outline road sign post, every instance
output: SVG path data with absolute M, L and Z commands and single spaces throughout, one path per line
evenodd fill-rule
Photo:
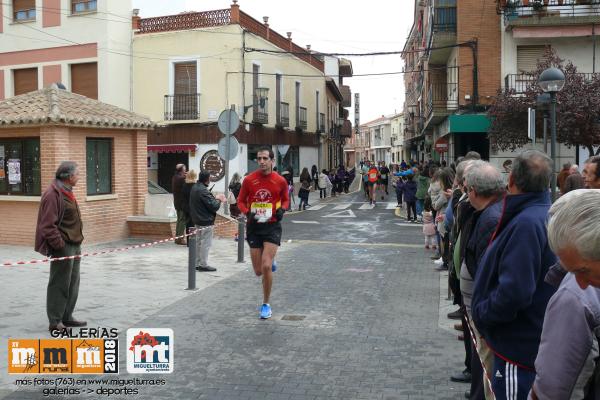
M 218 122 L 218 128 L 225 136 L 219 143 L 219 154 L 225 161 L 225 186 L 224 190 L 227 198 L 227 194 L 229 183 L 229 160 L 234 158 L 237 153 L 237 140 L 231 136 L 238 130 L 240 124 L 238 115 L 235 111 L 235 107 L 233 104 L 230 110 L 225 110 L 219 115 Z M 235 151 L 235 155 L 231 157 L 232 144 L 232 140 L 234 140 Z M 226 203 L 224 212 L 227 216 L 230 213 Z M 221 141 L 224 141 L 224 152 L 222 149 Z

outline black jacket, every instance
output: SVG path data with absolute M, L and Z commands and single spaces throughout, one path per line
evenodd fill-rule
M 213 225 L 216 217 L 216 213 L 219 209 L 221 203 L 213 195 L 203 183 L 199 182 L 192 187 L 190 195 L 190 214 L 192 221 L 195 225 L 204 226 Z

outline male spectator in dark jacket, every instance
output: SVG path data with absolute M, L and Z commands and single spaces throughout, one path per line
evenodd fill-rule
M 527 150 L 515 158 L 508 183 L 508 194 L 503 201 L 503 212 L 490 244 L 477 269 L 472 302 L 472 314 L 474 323 L 494 353 L 494 364 L 492 372 L 492 388 L 497 399 L 526 399 L 535 377 L 534 363 L 539 345 L 545 309 L 555 289 L 543 280 L 550 266 L 556 263 L 556 257 L 549 248 L 546 227 L 546 219 L 551 203 L 548 189 L 552 172 L 552 161 L 547 155 L 536 150 Z
M 177 164 L 175 173 L 172 178 L 172 182 L 171 182 L 174 206 L 177 214 L 176 232 L 176 236 L 181 236 L 185 233 L 186 219 L 183 204 L 184 198 L 182 192 L 185 184 L 186 170 L 186 166 L 183 164 Z M 175 240 L 175 244 L 185 245 L 187 241 L 183 238 L 179 238 Z
M 38 216 L 35 238 L 35 250 L 45 256 L 50 256 L 54 258 L 72 256 L 81 254 L 81 244 L 83 240 L 81 215 L 72 188 L 78 183 L 79 173 L 76 163 L 69 161 L 65 161 L 60 164 L 55 174 L 56 178 L 42 195 Z M 74 320 L 73 313 L 78 296 L 80 280 L 80 258 L 50 262 L 50 272 L 47 290 L 47 312 L 50 332 L 68 327 L 80 327 L 85 326 L 87 322 Z
M 460 232 L 458 261 L 462 263 L 459 272 L 462 298 L 467 317 L 468 328 L 475 336 L 476 347 L 471 340 L 471 379 L 470 399 L 477 400 L 491 397 L 491 389 L 484 378 L 484 370 L 480 361 L 483 360 L 485 367 L 485 372 L 489 374 L 493 365 L 493 354 L 477 330 L 472 322 L 471 303 L 473 288 L 473 280 L 476 275 L 478 263 L 486 250 L 492 235 L 498 223 L 501 213 L 502 200 L 505 194 L 505 181 L 499 170 L 485 161 L 478 160 L 471 162 L 468 169 L 465 173 L 464 180 L 469 204 L 474 210 Z
M 589 189 L 600 189 L 600 155 L 596 155 L 586 160 L 584 164 L 583 174 L 582 175 L 584 179 L 585 187 Z
M 210 181 L 210 174 L 204 171 L 199 174 L 198 182 L 192 187 L 190 197 L 190 214 L 193 222 L 198 232 L 196 239 L 196 252 L 198 259 L 198 266 L 195 268 L 199 271 L 216 271 L 216 268 L 208 266 L 208 255 L 212 241 L 215 220 L 216 214 L 222 203 L 226 201 L 225 195 L 221 194 L 215 196 L 209 191 L 207 187 Z
M 597 367 L 593 375 L 594 359 L 597 355 L 598 337 L 600 330 L 600 245 L 600 190 L 577 190 L 568 193 L 553 204 L 549 212 L 548 235 L 550 247 L 559 257 L 563 266 L 569 273 L 556 265 L 546 277 L 546 282 L 560 284 L 559 289 L 550 300 L 546 311 L 540 345 L 535 364 L 537 374 L 532 389 L 531 398 L 540 400 L 587 399 L 600 399 L 600 385 Z

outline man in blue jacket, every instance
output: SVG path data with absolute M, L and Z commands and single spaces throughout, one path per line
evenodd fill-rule
M 556 263 L 556 258 L 549 246 L 546 228 L 546 219 L 551 203 L 548 189 L 552 172 L 552 161 L 547 155 L 536 150 L 527 150 L 515 158 L 508 182 L 508 194 L 504 201 L 502 214 L 489 246 L 479 264 L 473 292 L 472 307 L 473 321 L 494 353 L 494 361 L 492 373 L 492 386 L 496 399 L 526 399 L 535 377 L 534 363 L 538 351 L 546 306 L 556 289 L 543 281 L 550 266 Z

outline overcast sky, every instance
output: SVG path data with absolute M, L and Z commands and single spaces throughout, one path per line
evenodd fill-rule
M 414 0 L 372 0 L 368 2 L 358 2 L 343 0 L 240 0 L 238 4 L 243 11 L 262 22 L 262 16 L 269 16 L 269 26 L 284 36 L 286 32 L 291 31 L 293 41 L 304 48 L 309 43 L 313 50 L 325 52 L 342 52 L 357 53 L 401 50 L 412 24 Z M 361 123 L 367 122 L 380 116 L 402 111 L 404 96 L 402 74 L 397 75 L 356 77 L 343 81 L 350 86 L 353 93 L 360 93 L 361 105 Z M 175 14 L 185 11 L 202 11 L 229 8 L 231 0 L 133 0 L 133 8 L 139 8 L 141 17 Z M 398 72 L 402 70 L 402 61 L 399 55 L 389 56 L 347 57 L 352 61 L 354 75 L 387 72 Z M 353 109 L 350 109 L 350 120 L 354 120 Z

